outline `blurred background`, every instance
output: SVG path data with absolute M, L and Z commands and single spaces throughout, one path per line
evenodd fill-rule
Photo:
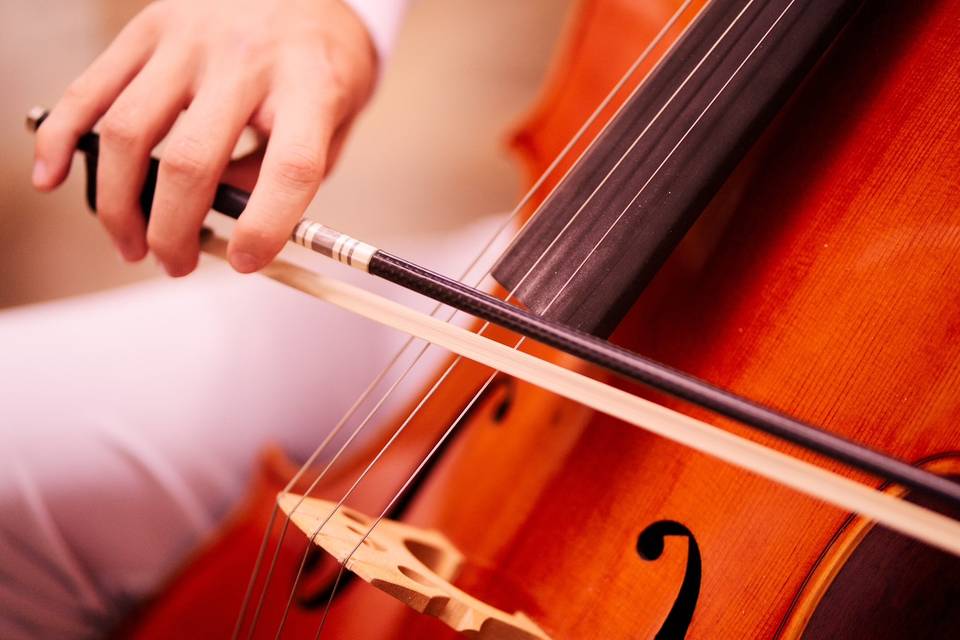
M 534 103 L 571 0 L 414 0 L 374 100 L 357 124 L 335 171 L 307 213 L 335 228 L 375 243 L 382 238 L 414 227 L 440 234 L 476 216 L 510 209 L 521 194 L 520 172 L 507 151 L 508 134 Z M 34 104 L 53 106 L 65 86 L 102 50 L 128 19 L 147 3 L 140 0 L 5 0 L 0 3 L 0 70 L 5 94 L 0 106 L 0 130 L 6 149 L 0 160 L 0 308 L 86 293 L 160 275 L 151 258 L 133 267 L 122 263 L 94 218 L 86 213 L 83 197 L 83 170 L 78 159 L 66 184 L 54 194 L 40 195 L 31 189 L 32 138 L 23 127 L 25 112 Z

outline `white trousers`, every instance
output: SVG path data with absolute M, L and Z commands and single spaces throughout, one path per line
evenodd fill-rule
M 305 459 L 407 337 L 257 276 L 239 276 L 208 259 L 197 273 L 183 280 L 157 280 L 100 294 L 0 312 L 0 639 L 101 637 L 137 601 L 150 594 L 217 525 L 246 489 L 257 454 L 267 443 L 278 443 L 295 459 Z M 445 237 L 398 239 L 387 247 L 455 277 L 496 224 L 489 219 Z M 360 273 L 346 275 L 363 286 L 427 311 L 431 302 Z M 432 347 L 430 360 L 437 363 L 444 355 Z M 343 278 L 346 269 L 331 264 L 328 268 Z M 421 368 L 421 382 L 434 367 Z M 410 398 L 396 398 L 395 408 Z

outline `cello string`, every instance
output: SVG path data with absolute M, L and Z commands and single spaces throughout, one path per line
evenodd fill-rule
M 372 320 L 377 320 L 407 334 L 414 334 L 480 364 L 609 416 L 797 491 L 846 512 L 856 512 L 880 525 L 960 556 L 960 520 L 917 505 L 873 485 L 859 481 L 724 429 L 662 405 L 534 354 L 515 350 L 506 345 L 458 326 L 440 321 L 359 288 L 281 260 L 265 267 L 264 276 Z M 213 237 L 206 242 L 203 250 L 225 258 L 227 241 Z M 328 508 L 312 506 L 308 519 L 317 520 Z
M 310 460 L 315 460 L 377 386 L 414 340 L 411 336 L 400 349 L 391 361 L 368 386 L 335 426 L 309 459 L 282 491 L 289 492 L 305 471 Z M 279 507 L 275 501 L 258 553 L 235 626 L 233 638 L 237 638 L 242 626 L 242 622 L 251 598 L 253 589 L 264 559 L 269 540 L 269 535 L 273 528 Z M 284 519 L 266 575 L 263 588 L 254 613 L 248 637 L 252 636 L 261 612 L 266 591 L 272 578 L 283 542 L 288 529 L 290 520 L 289 516 Z M 385 401 L 392 390 L 412 368 L 412 363 L 383 396 L 375 408 Z M 426 343 L 415 358 L 419 358 L 430 344 Z M 434 310 L 435 313 L 442 305 L 437 305 Z
M 837 507 L 846 512 L 854 511 L 879 524 L 960 556 L 960 521 L 954 519 L 793 456 L 753 441 L 559 365 L 417 312 L 356 287 L 283 261 L 277 261 L 265 269 L 264 275 L 307 294 L 409 334 L 414 334 L 470 359 L 627 423 Z M 212 237 L 206 243 L 203 250 L 225 260 L 227 241 Z M 308 517 L 315 519 L 324 511 L 315 506 Z
M 506 229 L 513 225 L 521 212 L 593 125 L 673 27 L 691 5 L 693 0 L 684 0 L 659 31 L 557 155 L 466 269 L 461 280 L 466 278 Z M 238 616 L 233 635 L 234 640 L 238 637 L 265 554 L 270 532 L 276 517 L 277 504 L 272 511 Z M 398 353 L 359 397 L 334 428 L 337 433 L 346 422 L 379 384 L 389 370 L 413 341 L 412 337 L 407 340 Z M 285 520 L 257 608 L 249 635 L 252 635 L 275 564 L 290 517 L 289 513 Z M 336 433 L 325 438 L 284 489 L 289 491 L 321 454 Z M 550 197 L 558 186 L 597 140 L 598 133 L 544 199 Z M 406 370 L 399 376 L 402 381 L 431 345 L 427 344 L 422 347 Z M 641 82 L 631 92 L 600 131 L 601 134 L 629 100 L 640 88 Z M 325 469 L 313 482 L 301 500 L 309 495 L 326 474 Z M 438 312 L 443 305 L 439 304 L 431 311 L 431 316 Z M 396 383 L 385 395 L 380 404 L 397 387 Z M 454 309 L 446 321 L 451 320 L 458 312 Z M 478 287 L 488 274 L 489 270 L 477 283 Z M 371 417 L 371 412 L 358 429 Z M 531 216 L 531 220 L 538 214 L 536 210 Z M 519 234 L 526 222 L 515 235 Z
M 338 574 L 330 593 L 314 640 L 319 640 L 338 585 L 349 561 L 411 484 L 456 429 L 465 416 L 469 414 L 478 400 L 493 381 L 499 372 L 494 370 L 487 378 L 479 390 L 464 407 L 402 485 L 395 493 L 386 506 L 376 518 L 361 537 L 357 544 L 340 564 Z M 318 536 L 321 529 L 333 516 L 342 505 L 337 505 L 317 528 L 311 542 Z M 525 338 L 521 338 L 512 348 L 517 350 L 524 342 Z M 458 356 L 457 361 L 462 360 L 462 356 Z
M 656 36 L 587 119 L 577 132 L 554 159 L 537 181 L 514 208 L 466 269 L 459 280 L 465 280 L 467 275 L 478 265 L 484 255 L 492 249 L 497 238 L 501 235 L 513 224 L 520 213 L 532 199 L 561 162 L 585 133 L 630 78 L 690 5 L 693 0 L 685 0 Z M 293 481 L 289 482 L 285 490 L 289 490 L 307 469 L 301 468 Z M 489 269 L 481 275 L 475 286 L 480 286 L 484 278 L 490 275 Z M 311 465 L 319 454 L 316 450 L 304 467 Z M 453 309 L 446 321 L 450 321 L 461 311 Z M 521 228 L 514 234 L 514 238 L 520 234 L 529 222 L 525 222 Z M 432 316 L 444 305 L 440 303 L 430 315 Z M 551 196 L 556 189 L 555 186 L 546 196 Z M 639 89 L 639 85 L 628 97 L 632 96 Z M 539 214 L 539 208 L 531 217 Z M 569 168 L 563 177 L 570 172 Z
M 305 472 L 307 466 L 319 456 L 330 440 L 334 438 L 343 426 L 384 378 L 390 370 L 414 341 L 414 337 L 410 336 L 387 364 L 368 385 L 344 414 L 328 435 L 282 490 L 286 493 L 293 488 Z M 232 635 L 233 640 L 238 638 L 247 609 L 269 544 L 270 534 L 275 523 L 279 506 L 274 502 L 244 595 Z M 269 583 L 289 524 L 289 518 L 286 518 L 281 528 L 276 547 L 265 582 L 264 590 Z M 442 305 L 438 304 L 429 315 L 433 316 Z M 262 604 L 258 603 L 258 612 Z
M 310 545 L 314 542 L 325 524 L 333 517 L 372 469 L 425 405 L 435 394 L 442 384 L 459 364 L 463 359 L 458 356 L 447 368 L 436 382 L 407 417 L 343 496 L 335 507 L 315 530 L 310 538 Z M 692 2 L 687 0 L 678 9 L 643 53 L 638 58 L 616 86 L 581 129 L 578 133 L 578 137 L 590 126 L 591 122 L 600 113 L 649 54 L 661 41 L 682 15 Z M 307 556 L 305 552 L 292 589 L 277 633 L 278 638 L 281 633 L 292 602 L 292 598 L 305 566 Z M 489 379 L 480 389 L 470 402 L 468 407 L 473 405 L 489 384 Z M 305 495 L 301 495 L 295 506 L 299 506 L 308 497 L 310 492 L 320 479 L 319 477 Z M 478 332 L 482 334 L 489 327 L 489 323 L 485 323 Z M 454 310 L 450 318 L 461 312 Z M 336 582 L 330 596 L 336 592 Z M 638 86 L 630 95 L 631 98 L 639 88 Z M 296 507 L 288 514 L 291 518 Z M 489 271 L 480 279 L 489 276 Z M 537 216 L 539 209 L 532 215 Z M 574 140 L 567 147 L 572 147 Z M 362 424 L 357 428 L 363 428 Z
M 514 223 L 517 217 L 564 158 L 601 113 L 608 105 L 650 53 L 658 44 L 693 0 L 685 0 L 675 13 L 627 71 L 571 139 L 551 163 L 533 186 L 514 208 L 466 269 L 459 280 L 465 280 L 468 274 L 476 268 L 484 255 L 492 249 L 497 239 Z M 324 441 L 287 485 L 283 491 L 289 491 L 292 487 L 306 471 L 306 467 L 311 466 L 330 440 L 329 436 Z M 480 286 L 484 278 L 490 275 L 489 269 L 481 275 L 475 286 Z M 446 321 L 451 321 L 461 311 L 453 309 Z M 433 316 L 444 305 L 440 302 L 429 315 Z M 514 239 L 528 223 L 527 222 L 515 233 Z M 386 371 L 382 371 L 376 380 L 381 380 Z M 369 389 L 364 392 L 363 397 L 369 396 Z M 352 413 L 357 407 L 352 407 L 347 413 Z M 421 350 L 415 359 L 423 355 Z M 554 187 L 547 196 L 553 195 Z M 393 360 L 387 367 L 392 367 Z M 638 86 L 631 95 L 637 91 Z M 406 348 L 407 343 L 401 349 Z
M 528 278 L 547 252 L 553 249 L 560 235 L 564 233 L 582 212 L 590 201 L 598 192 L 602 184 L 593 191 L 585 202 L 581 205 L 567 224 L 527 271 L 510 293 L 506 296 L 505 301 L 512 300 L 518 289 Z M 631 146 L 620 158 L 612 169 L 608 172 L 603 181 L 605 183 L 639 141 L 662 114 L 665 109 L 673 100 L 682 88 L 682 86 L 668 98 L 667 102 L 653 118 L 653 119 L 636 138 Z M 733 21 L 691 72 L 687 76 L 681 85 L 685 85 L 704 62 L 706 58 L 726 35 L 747 9 L 756 0 L 749 0 L 746 6 L 741 10 Z M 669 29 L 680 15 L 678 15 L 692 3 L 688 1 L 684 3 L 678 11 L 671 19 L 658 36 L 658 40 L 651 44 L 656 45 Z M 477 333 L 481 334 L 491 325 L 487 321 Z M 647 55 L 652 47 L 651 45 L 642 55 Z M 424 400 L 428 400 L 431 393 L 428 393 Z M 542 209 L 541 207 L 534 215 L 538 214 Z M 413 416 L 408 416 L 406 423 Z M 610 125 L 609 121 L 604 129 Z M 639 85 L 634 92 L 640 89 Z M 459 312 L 455 310 L 454 315 Z
M 541 178 L 541 180 L 552 172 L 554 168 L 559 161 L 573 146 L 577 142 L 610 102 L 614 98 L 640 65 L 649 57 L 649 55 L 660 43 L 686 11 L 692 3 L 691 0 L 685 0 L 678 8 L 650 43 L 616 85 L 583 125 L 571 141 L 567 145 L 558 157 Z M 344 496 L 339 503 L 337 508 L 339 508 L 366 475 L 372 467 L 373 464 L 382 457 L 383 453 L 398 436 L 427 400 L 433 396 L 439 385 L 438 383 L 426 396 L 410 416 L 406 419 L 404 423 L 385 446 L 375 460 L 364 472 L 358 480 L 353 486 Z M 306 553 L 305 553 L 291 592 L 284 615 L 277 633 L 278 638 L 282 631 L 282 627 L 291 603 L 293 594 L 300 579 L 306 559 Z M 459 357 L 446 371 L 438 382 L 443 382 L 452 370 L 460 362 Z M 606 123 L 601 132 L 614 120 L 626 102 L 619 107 L 611 120 Z M 307 493 L 301 497 L 297 505 L 301 504 L 303 499 L 307 497 L 320 478 L 318 479 Z M 314 534 L 310 539 L 312 544 L 323 525 L 314 532 Z M 632 98 L 635 93 L 641 88 L 637 86 L 627 99 Z M 481 330 L 481 332 L 485 330 L 488 325 L 485 325 Z M 331 512 L 331 516 L 336 513 L 336 509 Z M 538 211 L 533 214 L 534 217 L 540 212 Z M 454 309 L 453 316 L 458 312 Z M 475 397 L 471 404 L 477 399 Z
M 594 256 L 601 245 L 618 224 L 648 186 L 716 101 L 720 97 L 750 59 L 794 4 L 796 0 L 790 0 L 774 21 L 740 63 L 733 72 L 686 130 L 634 196 L 618 215 L 564 283 L 558 292 L 552 298 L 544 313 L 553 305 L 567 287 L 580 272 L 589 259 Z
M 593 197 L 632 151 L 640 140 L 727 35 L 753 3 L 753 0 L 746 3 L 701 59 L 611 169 L 578 210 L 515 286 L 505 300 L 510 300 L 532 271 L 555 244 Z M 453 422 L 401 487 L 341 564 L 337 579 L 331 591 L 317 635 L 319 639 L 336 590 L 346 565 L 366 539 L 452 432 L 492 381 L 497 372 L 493 372 L 464 410 Z M 577 269 L 576 274 L 600 245 L 681 144 L 757 50 L 791 7 L 795 0 L 791 0 L 707 105 L 621 213 Z M 380 451 L 336 505 L 316 529 L 311 537 L 311 545 L 319 533 L 345 502 L 381 457 L 410 419 L 410 417 L 395 435 Z M 542 313 L 547 313 L 572 280 L 574 276 L 570 276 Z M 415 411 L 436 391 L 436 386 L 428 392 Z M 514 349 L 519 349 L 526 339 L 522 338 L 515 344 Z M 477 333 L 482 335 L 490 323 L 485 323 Z M 276 635 L 279 639 L 283 624 Z M 452 366 L 461 360 L 459 356 Z
M 642 186 L 601 237 L 567 280 L 542 311 L 546 315 L 566 288 L 615 227 L 674 153 L 739 73 L 743 67 L 755 53 L 793 5 L 796 0 L 791 0 L 785 7 L 720 88 Z M 377 525 L 427 462 L 456 425 L 450 427 L 437 444 L 420 463 L 414 473 L 404 484 L 350 554 L 347 560 L 353 555 L 369 534 Z M 455 423 L 464 417 L 482 392 L 492 381 L 497 372 L 494 372 L 487 380 L 480 391 L 458 417 Z M 527 338 L 522 336 L 514 345 L 513 350 L 519 349 Z M 486 323 L 484 328 L 490 324 Z
M 794 5 L 795 0 L 790 0 L 703 109 L 628 203 L 578 266 L 572 275 L 567 279 L 542 312 L 546 314 L 593 255 L 652 181 L 692 131 L 721 96 L 751 58 Z M 395 494 L 387 505 L 372 523 L 340 565 L 338 576 L 327 602 L 316 637 L 320 638 L 329 609 L 332 605 L 334 592 L 349 561 L 368 538 L 393 506 L 446 440 L 460 421 L 469 411 L 477 399 L 492 381 L 498 372 L 494 371 L 484 384 L 480 391 L 471 401 L 423 459 L 408 479 Z M 518 350 L 525 340 L 522 336 L 513 348 Z M 725 36 L 737 19 L 724 32 Z M 611 173 L 621 163 L 618 161 Z M 604 178 L 604 182 L 609 178 L 609 174 Z M 332 518 L 332 513 L 324 522 Z M 341 502 L 333 511 L 340 508 Z M 717 46 L 716 42 L 710 51 Z M 517 284 L 514 291 L 521 285 Z M 743 9 L 737 18 L 743 14 Z M 702 64 L 702 59 L 696 68 Z M 484 328 L 490 324 L 486 323 Z
M 562 236 L 619 167 L 640 141 L 738 22 L 753 3 L 753 0 L 749 0 L 741 9 L 703 56 L 674 91 L 588 197 L 540 255 L 510 292 L 505 300 L 509 301 L 543 259 L 553 248 Z M 452 432 L 492 381 L 497 372 L 493 372 L 480 389 L 469 402 L 464 412 L 453 422 L 404 483 L 359 541 L 340 565 L 337 578 L 328 598 L 327 602 L 316 637 L 320 637 L 338 585 L 347 564 L 359 547 L 366 539 Z M 323 528 L 338 511 L 352 494 L 411 419 L 411 415 L 389 441 L 384 446 L 313 533 L 310 539 L 311 546 Z M 427 393 L 414 413 L 435 393 L 437 385 Z M 276 636 L 280 638 L 283 623 L 292 600 L 292 593 Z M 569 279 L 543 312 L 546 313 L 569 283 Z M 477 333 L 481 336 L 490 325 L 487 321 Z M 305 562 L 305 556 L 295 581 L 298 582 Z M 522 337 L 513 347 L 517 349 L 525 342 Z M 456 366 L 462 358 L 458 357 L 450 367 Z M 707 109 L 714 103 L 715 98 L 708 104 Z M 443 378 L 450 372 L 449 368 Z M 591 254 L 597 249 L 593 247 Z M 623 216 L 622 212 L 617 221 Z

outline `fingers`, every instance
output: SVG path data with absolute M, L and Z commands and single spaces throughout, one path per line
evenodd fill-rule
M 252 80 L 232 79 L 215 79 L 203 85 L 188 110 L 175 126 L 162 155 L 147 237 L 149 247 L 170 275 L 177 277 L 191 273 L 196 266 L 199 253 L 199 230 L 212 202 L 217 184 L 240 134 L 262 96 Z
M 90 129 L 144 64 L 153 50 L 158 38 L 157 11 L 148 8 L 128 24 L 106 50 L 70 86 L 39 129 L 35 141 L 35 158 L 32 182 L 37 189 L 46 191 L 54 188 L 62 182 L 68 173 L 72 156 L 79 137 Z
M 331 100 L 318 95 L 307 95 L 306 88 L 279 102 L 273 128 L 256 185 L 246 208 L 235 227 L 228 249 L 228 256 L 233 268 L 242 273 L 253 272 L 265 266 L 281 249 L 316 192 L 326 173 L 328 147 L 336 119 L 337 109 Z
M 161 47 L 140 73 L 119 96 L 103 118 L 100 127 L 100 149 L 97 174 L 97 206 L 99 219 L 110 234 L 122 256 L 130 262 L 143 258 L 147 251 L 145 234 L 146 226 L 140 207 L 140 197 L 151 151 L 172 126 L 187 99 L 189 87 L 188 77 L 189 56 L 182 50 L 172 47 L 166 50 Z

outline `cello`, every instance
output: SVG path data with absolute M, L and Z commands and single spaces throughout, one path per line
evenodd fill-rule
M 945 477 L 958 477 L 958 285 L 960 107 L 956 102 L 960 7 L 957 2 L 891 3 L 714 2 L 651 18 L 648 4 L 597 0 L 579 5 L 543 101 L 514 140 L 531 177 L 540 175 L 562 155 L 524 207 L 533 216 L 495 269 L 499 282 L 528 308 L 737 393 Z M 533 383 L 460 360 L 432 395 L 389 448 L 343 512 L 367 526 L 454 422 L 457 428 L 405 489 L 389 516 L 420 532 L 441 532 L 444 542 L 408 538 L 407 550 L 431 571 L 408 575 L 426 588 L 448 583 L 498 611 L 523 611 L 527 623 L 472 632 L 482 637 L 631 638 L 642 637 L 952 637 L 960 616 L 956 557 L 888 531 L 863 518 L 549 393 Z M 246 506 L 164 592 L 117 633 L 129 637 L 315 636 L 343 638 L 449 637 L 449 602 L 427 601 L 425 616 L 361 580 L 345 580 L 309 539 L 270 521 L 278 490 L 308 491 L 311 481 L 273 453 Z M 616 377 L 609 382 L 748 439 L 956 517 L 956 509 L 707 411 Z M 683 152 L 636 211 L 654 212 L 603 246 L 601 267 L 576 268 L 605 234 L 604 215 L 617 215 L 675 146 Z M 641 130 L 657 137 L 589 212 L 557 252 L 545 250 L 617 159 Z M 338 502 L 383 443 L 351 454 L 322 479 L 318 494 Z M 711 103 L 752 50 L 768 62 Z M 524 351 L 599 376 L 605 374 L 539 343 Z M 266 563 L 246 587 L 265 528 Z M 601 97 L 633 65 L 636 71 L 608 103 Z M 656 113 L 668 113 L 672 125 L 649 128 Z M 673 93 L 689 99 L 673 110 L 663 105 Z M 488 334 L 513 345 L 511 334 L 493 327 Z

